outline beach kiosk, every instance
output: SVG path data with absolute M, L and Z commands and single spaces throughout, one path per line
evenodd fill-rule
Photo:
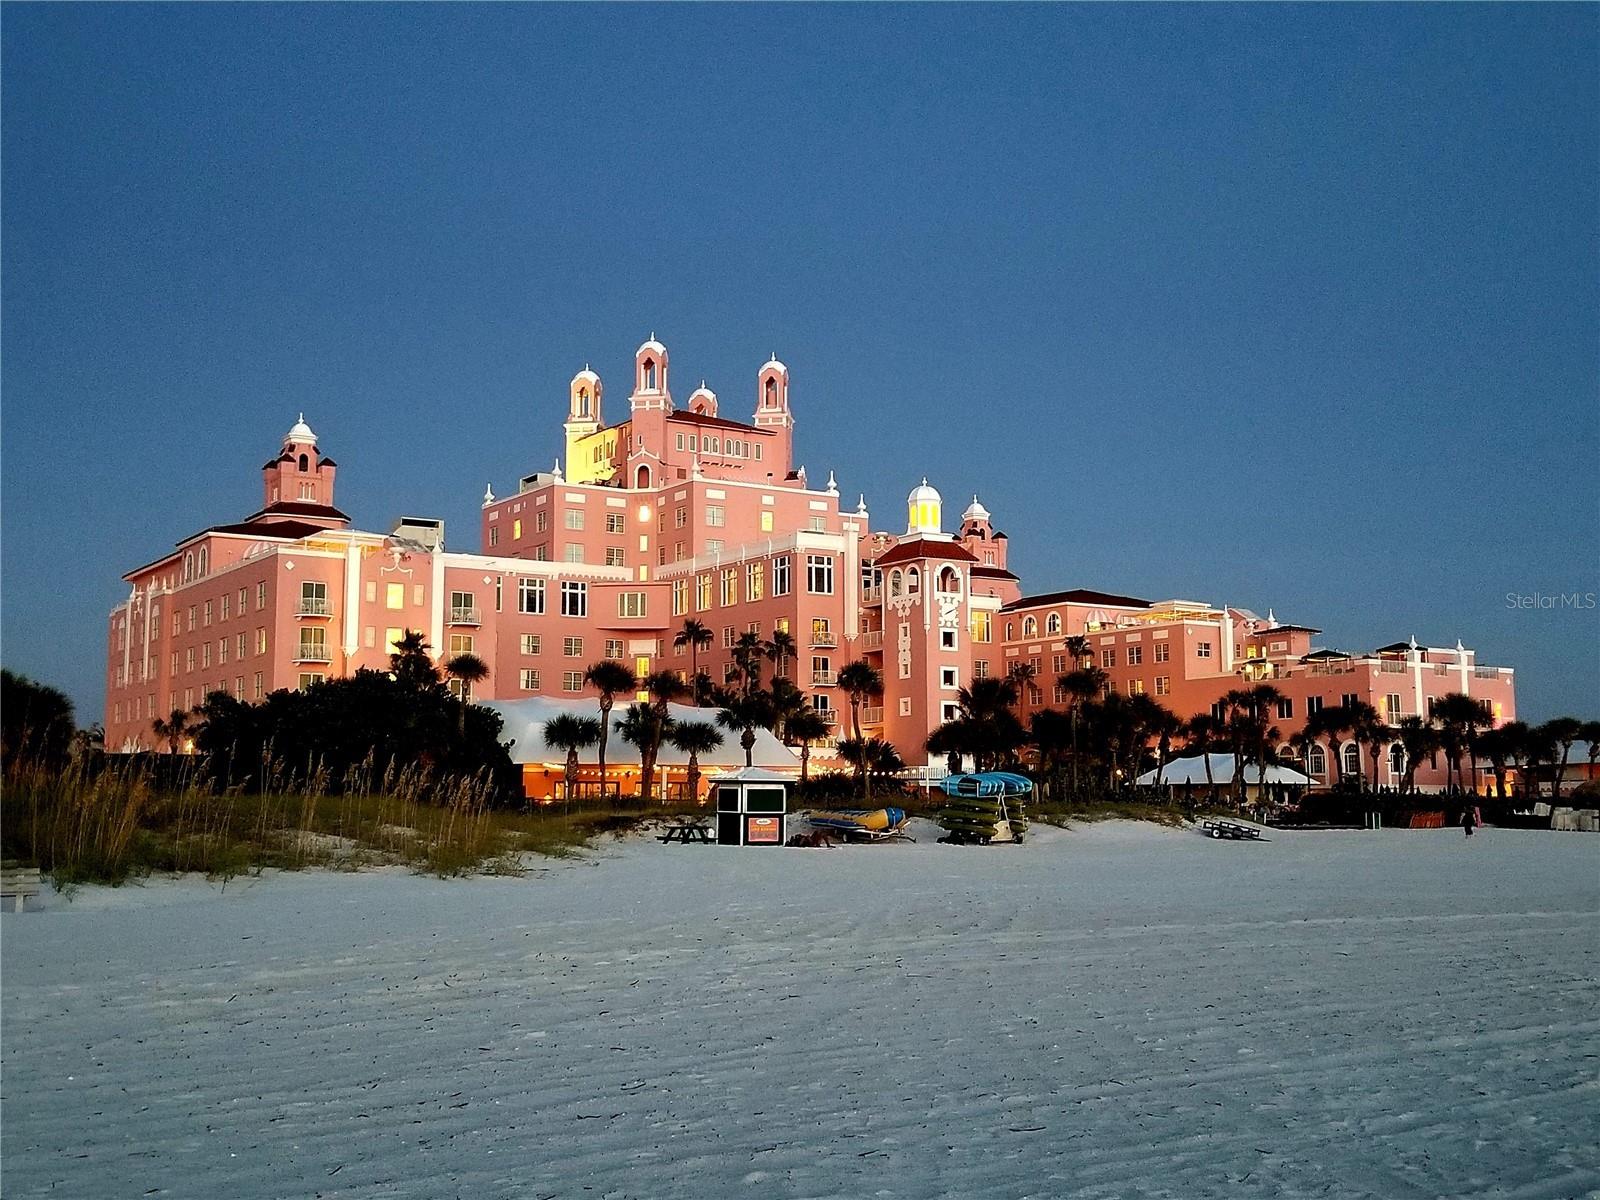
M 793 781 L 789 776 L 757 767 L 749 767 L 718 776 L 712 784 L 716 802 L 716 842 L 723 846 L 783 846 L 786 836 L 786 814 Z

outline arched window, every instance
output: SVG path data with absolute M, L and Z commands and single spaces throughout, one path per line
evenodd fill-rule
M 938 591 L 945 594 L 959 594 L 961 586 L 959 573 L 952 567 L 947 566 L 941 569 L 937 577 L 937 582 L 936 586 Z
M 299 456 L 298 463 L 298 470 L 303 473 L 308 471 L 309 465 L 309 460 L 307 455 L 303 453 Z
M 183 578 L 186 583 L 194 577 L 195 565 L 194 553 L 190 552 L 185 555 L 183 570 Z
M 656 387 L 656 367 L 652 359 L 647 358 L 643 364 L 643 391 L 654 391 Z
M 912 567 L 907 570 L 906 577 L 908 595 L 918 593 L 920 586 L 920 572 L 916 567 Z
M 1058 613 L 1052 612 L 1048 614 L 1046 621 L 1046 633 L 1049 635 L 1058 635 L 1061 631 L 1061 619 Z
M 1349 776 L 1359 777 L 1361 771 L 1360 748 L 1354 741 L 1345 744 L 1341 749 L 1344 773 Z
M 580 389 L 578 396 L 578 402 L 577 411 L 579 416 L 587 417 L 589 414 L 589 397 L 586 389 Z
M 198 575 L 205 576 L 208 572 L 208 548 L 201 547 L 198 557 Z
M 640 465 L 637 470 L 636 477 L 636 488 L 643 489 L 650 487 L 651 478 L 649 466 L 644 465 Z
M 1037 635 L 1037 619 L 1031 615 L 1024 618 L 1022 630 L 1024 638 L 1029 638 Z
M 774 405 L 776 401 L 776 382 L 775 378 L 769 377 L 765 383 L 765 399 L 768 406 Z
M 889 579 L 889 594 L 893 599 L 902 596 L 903 580 L 902 573 L 897 569 L 890 572 Z
M 1407 767 L 1405 747 L 1398 741 L 1391 744 L 1389 751 L 1389 764 L 1391 773 L 1395 776 L 1403 776 Z
M 1327 774 L 1327 767 L 1325 751 L 1320 745 L 1314 744 L 1308 747 L 1305 760 L 1307 773 L 1315 778 L 1324 778 Z
M 1014 622 L 1008 621 L 1005 626 L 1005 637 L 1007 641 L 1014 640 L 1015 635 Z

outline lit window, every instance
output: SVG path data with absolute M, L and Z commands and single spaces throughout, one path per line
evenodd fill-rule
M 401 583 L 391 583 L 386 586 L 385 594 L 386 598 L 386 608 L 390 610 L 402 610 L 405 605 L 405 585 Z
M 745 580 L 746 599 L 750 601 L 757 601 L 762 599 L 764 594 L 764 584 L 765 564 L 759 560 L 746 565 Z
M 688 588 L 686 579 L 677 579 L 672 582 L 672 615 L 679 616 L 687 612 Z
M 514 541 L 519 541 L 522 536 L 522 522 L 520 518 L 513 521 L 512 530 L 512 537 Z
M 729 567 L 721 569 L 720 578 L 720 602 L 722 606 L 729 606 L 738 603 L 737 568 Z
M 774 528 L 774 516 L 772 512 L 768 511 L 763 511 L 760 515 L 760 531 L 766 533 L 771 533 Z

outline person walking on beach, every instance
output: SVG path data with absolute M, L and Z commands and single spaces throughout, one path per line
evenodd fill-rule
M 1463 811 L 1462 822 L 1465 837 L 1469 838 L 1473 835 L 1475 826 L 1478 822 L 1476 808 L 1472 806 L 1466 806 Z

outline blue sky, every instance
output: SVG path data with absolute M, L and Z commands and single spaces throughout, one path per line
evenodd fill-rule
M 301 409 L 340 464 L 339 503 L 367 528 L 408 512 L 444 516 L 453 549 L 477 549 L 477 500 L 557 456 L 567 379 L 591 361 L 620 408 L 635 346 L 653 330 L 669 345 L 679 397 L 705 376 L 730 414 L 754 404 L 755 370 L 772 350 L 790 364 L 800 460 L 868 498 L 879 527 L 898 528 L 905 494 L 925 473 L 955 503 L 978 491 L 1012 539 L 1015 566 L 1033 591 L 1076 586 L 1241 605 L 1326 629 L 1324 643 L 1359 650 L 1400 638 L 1478 646 L 1483 662 L 1515 665 L 1524 716 L 1600 712 L 1600 608 L 1513 608 L 1507 594 L 1599 592 L 1600 71 L 1592 6 L 1003 7 L 9 6 L 3 37 L 3 661 L 66 689 L 88 719 L 101 713 L 105 615 L 124 594 L 119 575 L 203 525 L 243 517 L 259 502 L 259 466 Z

